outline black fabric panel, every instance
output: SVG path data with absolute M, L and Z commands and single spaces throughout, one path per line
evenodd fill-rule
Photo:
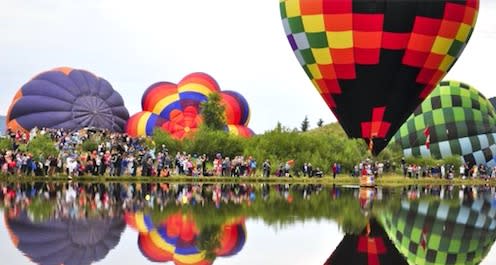
M 456 124 L 456 123 L 451 122 L 453 123 L 447 123 L 446 126 L 447 132 L 446 139 L 456 139 L 458 135 L 458 132 Z
M 485 156 L 485 161 L 488 162 L 492 160 L 493 158 L 492 152 L 491 152 L 490 148 L 486 148 L 483 150 L 484 158 Z
M 433 110 L 442 108 L 441 107 L 441 97 L 439 96 L 435 96 L 430 98 L 431 102 L 432 111 Z
M 411 32 L 413 27 L 414 21 L 416 14 L 417 5 L 417 1 L 395 1 L 397 2 L 388 1 L 386 9 L 384 13 L 384 28 L 383 26 L 385 32 L 392 32 L 407 33 Z
M 460 95 L 451 95 L 452 105 L 452 107 L 460 107 L 462 106 L 462 102 L 461 97 Z
M 384 12 L 386 5 L 386 0 L 354 0 L 353 3 L 353 12 L 355 13 L 368 14 L 375 14 L 379 13 L 380 14 L 384 13 Z
M 417 11 L 417 15 L 420 16 L 432 18 L 442 18 L 444 14 L 445 2 L 436 0 L 434 1 L 416 1 L 418 2 Z

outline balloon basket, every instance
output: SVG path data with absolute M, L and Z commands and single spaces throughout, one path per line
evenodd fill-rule
M 363 187 L 370 187 L 375 186 L 375 180 L 374 176 L 364 175 L 360 177 L 360 186 Z

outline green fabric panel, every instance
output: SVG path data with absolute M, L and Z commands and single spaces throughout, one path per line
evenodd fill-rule
M 472 150 L 481 150 L 481 148 L 479 140 L 476 136 L 471 136 L 473 137 L 469 137 L 470 142 L 472 146 Z
M 327 48 L 328 46 L 327 37 L 325 32 L 320 32 L 314 33 L 308 32 L 310 33 L 306 33 L 307 38 L 310 46 L 312 48 Z
M 465 113 L 463 109 L 458 107 L 454 107 L 453 110 L 454 120 L 457 122 L 461 122 L 465 121 Z
M 444 108 L 451 107 L 453 106 L 451 98 L 451 94 L 447 94 L 445 95 L 441 95 L 441 104 Z
M 457 139 L 453 139 L 455 140 L 449 140 L 449 144 L 451 149 L 451 152 L 454 154 L 461 154 L 462 152 L 461 146 L 459 140 Z
M 426 127 L 426 125 L 424 121 L 424 117 L 423 116 L 419 116 L 414 119 L 414 123 L 417 130 L 421 130 L 423 131 Z
M 306 64 L 315 64 L 316 62 L 312 52 L 311 49 L 301 49 L 300 52 Z M 310 72 L 309 69 L 308 72 Z M 310 75 L 311 77 L 311 74 Z
M 443 110 L 441 109 L 435 109 L 437 110 L 433 110 L 433 116 L 435 125 L 436 124 L 443 124 L 445 123 L 443 115 Z
M 285 2 L 281 2 L 279 3 L 280 7 L 280 15 L 282 19 L 283 17 L 283 19 L 287 17 L 286 7 L 286 3 Z
M 288 23 L 290 27 L 290 29 L 293 34 L 295 33 L 299 33 L 304 32 L 304 28 L 302 20 L 300 16 L 296 16 L 298 17 L 289 17 L 288 19 Z

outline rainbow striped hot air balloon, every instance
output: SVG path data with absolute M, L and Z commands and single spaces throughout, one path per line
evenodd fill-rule
M 207 251 L 199 248 L 199 236 L 201 232 L 197 227 L 194 220 L 191 215 L 186 215 L 181 213 L 177 213 L 169 216 L 156 227 L 147 232 L 140 232 L 138 238 L 138 245 L 141 252 L 147 259 L 153 262 L 166 262 L 171 261 L 176 265 L 208 265 L 212 264 L 212 260 L 207 259 Z M 242 249 L 246 240 L 246 231 L 244 219 L 240 218 L 226 223 L 221 228 L 220 241 L 220 245 L 215 251 L 215 255 L 219 257 L 227 257 L 235 255 Z M 133 224 L 128 222 L 128 226 Z
M 193 73 L 183 78 L 177 85 L 169 82 L 158 82 L 150 86 L 144 93 L 142 99 L 142 111 L 135 114 L 130 118 L 126 126 L 126 132 L 132 136 L 139 136 L 152 135 L 155 128 L 160 128 L 169 133 L 174 139 L 182 139 L 187 136 L 196 131 L 203 122 L 200 112 L 200 104 L 206 101 L 210 93 L 219 93 L 221 97 L 221 102 L 225 109 L 225 113 L 226 123 L 225 130 L 233 134 L 245 137 L 250 137 L 254 134 L 252 130 L 247 127 L 250 119 L 250 111 L 249 106 L 246 100 L 240 93 L 233 91 L 221 91 L 216 81 L 210 75 L 203 73 Z

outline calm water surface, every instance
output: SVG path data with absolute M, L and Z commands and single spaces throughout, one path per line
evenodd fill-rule
M 496 264 L 496 250 L 492 247 L 496 237 L 496 189 L 489 187 L 420 187 L 416 186 L 393 189 L 346 187 L 314 185 L 220 184 L 135 184 L 30 183 L 26 184 L 2 183 L 0 194 L 0 211 L 5 221 L 0 223 L 0 255 L 3 264 L 83 265 L 96 264 L 272 264 Z

